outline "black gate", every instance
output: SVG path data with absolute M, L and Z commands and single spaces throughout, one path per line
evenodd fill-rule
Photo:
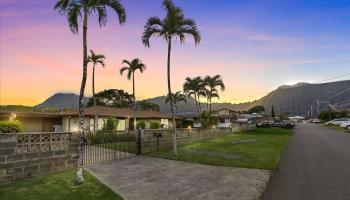
M 128 133 L 115 131 L 91 131 L 84 133 L 84 149 L 83 164 L 86 165 L 102 163 L 114 160 L 118 160 L 128 158 L 136 155 L 138 149 L 137 144 L 136 137 L 133 132 Z

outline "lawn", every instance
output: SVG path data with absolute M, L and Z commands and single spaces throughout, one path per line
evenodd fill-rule
M 72 171 L 67 171 L 53 174 L 46 176 L 35 177 L 30 179 L 18 180 L 14 182 L 0 184 L 0 200 L 24 200 L 22 199 L 30 200 L 65 200 L 63 199 L 72 200 L 92 200 L 96 199 L 111 200 L 121 200 L 122 198 L 107 187 L 91 175 L 88 172 L 84 171 L 84 175 L 86 180 L 84 184 L 79 186 L 74 186 L 73 182 L 75 175 L 75 171 L 71 170 Z
M 266 169 L 271 170 L 276 168 L 282 152 L 288 141 L 288 139 L 293 133 L 293 131 L 289 129 L 269 128 L 260 128 L 238 134 L 230 135 L 221 137 L 211 140 L 202 141 L 191 144 L 178 146 L 178 157 L 173 157 L 171 149 L 148 153 L 147 155 L 157 157 L 178 160 L 199 163 L 203 164 L 236 167 L 251 168 Z
M 108 149 L 112 149 L 116 151 L 126 152 L 135 154 L 137 149 L 135 141 L 132 141 L 128 142 L 121 142 L 115 143 L 99 144 L 95 144 L 96 146 L 103 147 Z

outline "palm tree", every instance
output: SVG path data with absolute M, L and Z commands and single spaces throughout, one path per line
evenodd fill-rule
M 201 106 L 199 100 L 201 96 L 205 96 L 204 83 L 202 77 L 198 76 L 193 78 L 188 77 L 185 79 L 185 83 L 183 84 L 183 88 L 184 92 L 191 96 L 193 95 L 195 100 L 197 111 L 199 113 L 201 113 Z
M 221 75 L 216 75 L 212 77 L 210 76 L 206 76 L 204 79 L 204 83 L 206 87 L 206 93 L 209 104 L 209 115 L 211 115 L 212 98 L 217 97 L 215 98 L 219 98 L 218 92 L 216 88 L 216 87 L 220 87 L 221 91 L 223 91 L 225 90 L 225 86 L 222 79 Z
M 193 19 L 186 18 L 181 8 L 174 5 L 174 3 L 170 0 L 164 0 L 162 4 L 164 9 L 166 12 L 166 17 L 161 20 L 158 16 L 150 17 L 144 27 L 144 31 L 142 37 L 142 41 L 145 46 L 148 47 L 150 46 L 150 40 L 151 36 L 163 38 L 168 43 L 167 66 L 167 73 L 168 95 L 172 93 L 171 89 L 170 68 L 170 59 L 172 43 L 172 39 L 179 39 L 180 43 L 184 43 L 186 34 L 192 36 L 196 45 L 200 42 L 201 38 L 195 22 Z M 175 157 L 177 155 L 176 136 L 175 115 L 174 106 L 171 101 L 171 106 L 173 129 L 173 153 Z
M 136 98 L 135 91 L 135 71 L 138 70 L 139 70 L 141 74 L 146 69 L 146 65 L 142 63 L 142 61 L 138 58 L 136 58 L 131 61 L 131 62 L 125 59 L 122 62 L 122 64 L 126 64 L 127 66 L 122 67 L 120 70 L 120 74 L 122 75 L 124 71 L 127 71 L 127 78 L 129 81 L 132 77 L 133 91 L 133 117 L 134 123 L 133 121 L 134 127 L 134 131 L 135 135 L 137 134 L 136 131 L 136 106 L 135 102 Z
M 77 177 L 75 181 L 76 184 L 82 184 L 84 180 L 82 172 L 83 152 L 84 111 L 84 107 L 83 100 L 85 89 L 87 73 L 87 65 L 88 61 L 87 50 L 87 40 L 88 18 L 90 14 L 96 13 L 98 16 L 98 21 L 100 26 L 104 26 L 107 21 L 107 12 L 106 8 L 109 7 L 118 14 L 119 24 L 125 23 L 126 19 L 126 14 L 124 8 L 118 0 L 58 0 L 53 8 L 58 11 L 62 14 L 66 15 L 71 30 L 74 34 L 78 33 L 79 24 L 78 22 L 82 17 L 83 23 L 83 73 L 79 97 L 79 141 L 78 150 L 77 173 Z
M 104 61 L 105 57 L 103 54 L 97 54 L 92 50 L 90 50 L 90 54 L 88 57 L 88 63 L 93 63 L 92 83 L 92 95 L 93 103 L 94 107 L 96 107 L 95 90 L 95 66 L 98 64 L 100 64 L 103 68 L 105 65 Z M 94 126 L 94 130 L 95 132 L 98 128 L 98 118 L 97 113 L 95 113 Z
M 181 102 L 187 103 L 187 99 L 185 95 L 180 92 L 182 91 L 179 91 L 175 93 L 172 93 L 166 97 L 165 103 L 168 104 L 169 102 L 173 104 L 175 109 L 175 114 L 177 111 L 177 104 Z

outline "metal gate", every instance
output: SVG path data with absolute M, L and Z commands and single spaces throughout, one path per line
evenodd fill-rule
M 84 150 L 83 163 L 84 165 L 97 164 L 106 162 L 114 160 L 118 160 L 127 158 L 135 156 L 138 150 L 136 141 L 136 137 L 133 133 L 129 133 L 114 131 L 90 131 L 84 133 Z

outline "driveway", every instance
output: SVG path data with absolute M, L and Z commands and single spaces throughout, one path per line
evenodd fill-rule
M 249 200 L 257 199 L 264 190 L 271 172 L 265 170 L 236 168 L 204 165 L 142 156 L 137 156 L 127 159 L 114 161 L 106 164 L 88 166 L 87 170 L 108 186 L 114 191 L 128 200 L 163 200 L 182 199 L 186 200 L 191 199 L 209 199 L 222 200 L 226 199 Z
M 279 167 L 268 185 L 268 188 L 263 197 L 266 200 L 350 200 L 350 134 L 345 133 L 317 124 L 299 124 L 295 129 L 295 135 L 290 139 L 286 149 L 281 159 Z

